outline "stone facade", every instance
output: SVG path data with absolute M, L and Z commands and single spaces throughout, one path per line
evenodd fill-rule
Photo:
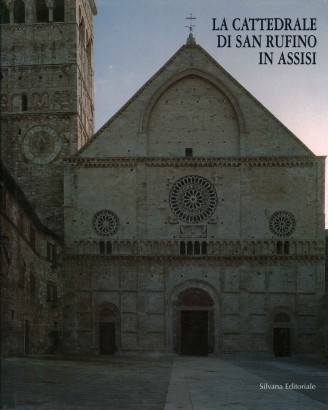
M 11 9 L 11 0 L 2 2 L 5 6 L 1 28 L 3 45 L 2 132 L 1 158 L 27 197 L 22 207 L 35 208 L 39 226 L 47 226 L 37 255 L 32 254 L 23 232 L 12 249 L 18 252 L 16 271 L 21 264 L 19 258 L 35 264 L 44 263 L 42 284 L 36 298 L 44 301 L 45 283 L 49 280 L 55 281 L 54 267 L 42 257 L 52 231 L 63 238 L 64 246 L 61 271 L 65 276 L 65 283 L 59 292 L 61 301 L 59 317 L 63 317 L 61 350 L 72 353 L 113 353 L 117 351 L 158 351 L 199 354 L 227 352 L 273 352 L 277 355 L 322 351 L 323 345 L 322 311 L 325 288 L 324 199 L 324 158 L 316 156 L 218 64 L 191 36 L 163 67 L 93 136 L 92 38 L 92 18 L 96 11 L 93 1 L 19 1 L 14 4 L 24 4 L 24 20 L 21 9 Z M 23 290 L 16 290 L 15 281 L 5 297 L 7 320 L 15 309 L 9 303 L 11 295 L 32 302 Z M 44 308 L 43 320 L 50 324 L 56 320 L 52 310 Z M 48 329 L 37 340 L 45 340 Z M 41 351 L 41 341 L 33 351 Z M 24 308 L 19 314 L 23 325 Z M 43 3 L 42 10 L 35 7 Z
M 286 342 L 289 352 L 314 352 L 323 348 L 320 317 L 324 292 L 324 216 L 323 205 L 324 158 L 315 156 L 199 46 L 193 43 L 182 47 L 80 151 L 67 166 L 65 181 L 65 221 L 66 267 L 75 295 L 67 309 L 71 312 L 67 327 L 68 344 L 83 352 L 101 352 L 102 323 L 114 323 L 116 350 L 156 350 L 184 353 L 185 318 L 189 312 L 204 312 L 208 352 L 271 352 Z

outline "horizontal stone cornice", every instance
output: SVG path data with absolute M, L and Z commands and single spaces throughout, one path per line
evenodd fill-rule
M 237 262 L 239 263 L 243 261 L 249 262 L 270 263 L 270 262 L 275 263 L 291 261 L 308 262 L 313 262 L 325 259 L 325 255 L 281 255 L 277 256 L 265 255 L 235 255 L 231 256 L 217 255 L 201 255 L 197 256 L 193 255 L 133 255 L 90 255 L 84 254 L 82 255 L 66 254 L 66 259 L 80 261 L 106 261 L 110 263 L 114 263 L 129 262 L 133 263 L 142 262 L 162 262 L 168 264 L 172 263 L 177 264 L 188 264 L 192 265 L 198 262 L 214 262 L 218 261 L 229 262 Z
M 9 69 L 11 73 L 21 73 L 33 69 L 36 71 L 40 72 L 41 71 L 45 71 L 46 69 L 53 70 L 53 68 L 64 69 L 70 69 L 72 68 L 77 69 L 79 65 L 75 62 L 70 62 L 64 61 L 66 62 L 58 63 L 44 62 L 40 64 L 28 64 L 24 63 L 6 64 L 2 64 L 1 69 L 2 73 Z
M 69 26 L 76 26 L 78 22 L 36 22 L 31 24 L 23 23 L 13 23 L 15 24 L 6 23 L 0 24 L 0 30 L 4 32 L 23 31 L 30 30 L 28 29 L 33 28 L 35 30 L 53 30 L 57 28 L 63 29 Z
M 141 164 L 151 167 L 237 167 L 246 166 L 251 168 L 260 167 L 311 167 L 320 157 L 231 157 L 227 158 L 219 157 L 206 157 L 192 158 L 178 157 L 174 158 L 164 157 L 117 157 L 113 158 L 71 158 L 66 160 L 74 167 L 93 168 L 131 167 Z

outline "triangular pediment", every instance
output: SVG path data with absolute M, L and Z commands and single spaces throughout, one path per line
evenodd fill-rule
M 98 131 L 78 153 L 78 157 L 106 158 L 119 157 L 165 157 L 184 156 L 185 147 L 194 148 L 194 156 L 207 157 L 232 157 L 313 156 L 312 152 L 290 131 L 236 80 L 199 45 L 183 45 L 154 76 L 150 78 L 116 114 Z

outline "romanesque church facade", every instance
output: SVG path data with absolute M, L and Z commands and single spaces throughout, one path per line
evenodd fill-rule
M 15 23 L 13 12 L 2 26 L 2 33 L 19 36 L 12 59 L 9 37 L 5 41 L 8 63 L 3 64 L 7 111 L 2 110 L 5 138 L 2 144 L 2 161 L 33 205 L 40 221 L 62 239 L 60 274 L 64 280 L 58 308 L 62 317 L 60 339 L 61 350 L 68 352 L 111 354 L 117 351 L 159 351 L 183 354 L 206 354 L 226 352 L 271 352 L 281 356 L 304 352 L 319 352 L 323 347 L 322 303 L 325 290 L 324 247 L 324 158 L 316 156 L 211 57 L 190 35 L 187 41 L 170 59 L 96 134 L 92 136 L 93 116 L 92 67 L 92 18 L 96 11 L 93 1 L 77 0 L 64 4 L 62 22 L 54 21 L 56 1 L 47 6 L 45 22 Z M 27 62 L 28 56 L 22 57 L 24 40 L 40 52 L 40 59 L 33 59 L 33 68 Z M 25 19 L 37 16 L 39 2 L 25 0 Z M 33 36 L 37 30 L 47 39 L 39 44 Z M 45 75 L 47 79 L 41 86 L 35 83 Z M 42 43 L 51 42 L 42 55 Z M 25 28 L 27 35 L 21 35 L 19 28 Z

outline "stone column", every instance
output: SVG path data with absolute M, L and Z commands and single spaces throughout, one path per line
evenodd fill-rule
M 6 0 L 6 5 L 9 11 L 10 20 L 10 24 L 14 24 L 14 0 Z
M 49 10 L 49 18 L 48 16 L 49 22 L 53 22 L 53 15 L 54 1 L 52 0 L 46 0 L 46 4 Z

